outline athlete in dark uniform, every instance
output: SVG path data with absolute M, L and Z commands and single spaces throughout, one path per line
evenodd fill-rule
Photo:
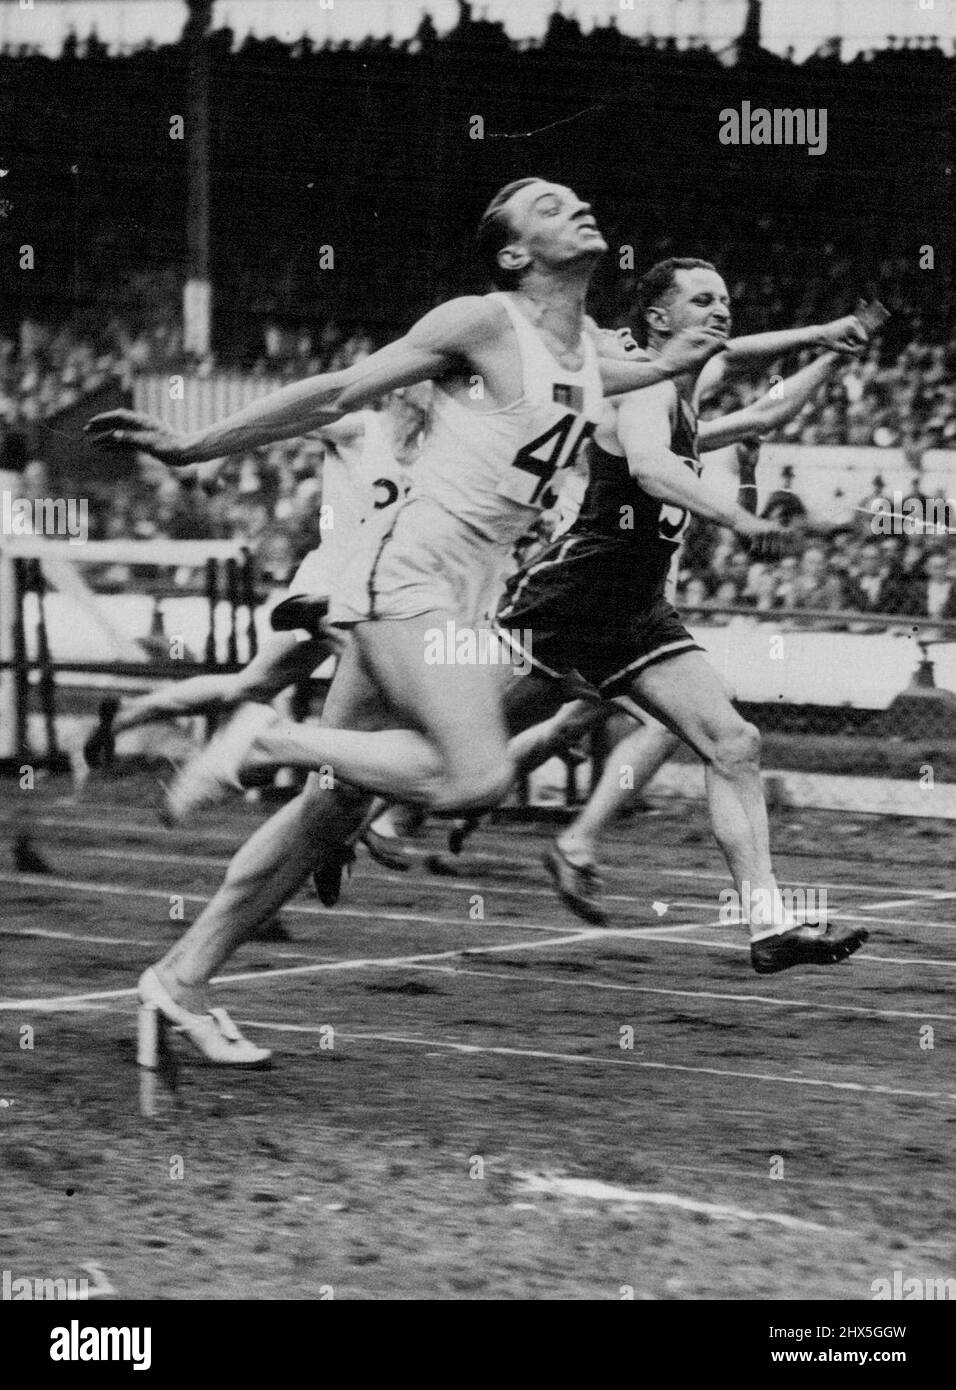
M 501 629 L 533 631 L 533 648 L 527 655 L 535 668 L 554 678 L 575 670 L 605 699 L 628 692 L 633 675 L 653 664 L 699 647 L 665 596 L 669 569 L 691 516 L 688 510 L 667 503 L 647 492 L 630 472 L 626 457 L 612 455 L 592 440 L 588 447 L 589 484 L 577 519 L 567 531 L 510 580 L 496 618 Z M 678 398 L 669 451 L 684 460 L 697 477 L 701 474 L 695 411 Z
M 700 397 L 722 380 L 727 354 L 703 368 L 626 398 L 608 410 L 589 446 L 591 474 L 580 514 L 567 533 L 511 581 L 498 617 L 501 629 L 532 670 L 507 693 L 506 710 L 512 734 L 547 716 L 567 697 L 589 693 L 598 700 L 627 694 L 691 746 L 704 760 L 712 827 L 733 875 L 740 905 L 750 902 L 751 961 L 758 973 L 772 973 L 800 963 L 834 964 L 859 948 L 867 933 L 832 922 L 820 933 L 798 919 L 783 901 L 773 872 L 759 766 L 759 732 L 735 710 L 723 685 L 665 597 L 668 567 L 691 512 L 729 527 L 749 541 L 754 556 L 777 554 L 781 530 L 726 500 L 700 476 L 696 416 Z M 710 263 L 673 259 L 654 267 L 641 282 L 641 309 L 651 354 L 660 351 L 669 336 L 692 324 L 729 334 L 730 316 L 726 285 Z M 823 348 L 855 352 L 867 339 L 866 331 L 856 318 L 818 329 L 794 330 Z M 552 845 L 545 860 L 562 896 L 573 896 L 576 876 L 595 871 Z M 753 357 L 761 340 L 769 357 L 800 344 L 782 335 L 745 340 Z

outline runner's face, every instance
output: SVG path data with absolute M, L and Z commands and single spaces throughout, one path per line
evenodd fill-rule
M 705 327 L 729 337 L 731 326 L 730 302 L 727 288 L 721 276 L 714 271 L 697 268 L 675 271 L 674 284 L 665 303 L 670 331 L 673 335 L 686 328 Z
M 595 260 L 607 250 L 607 245 L 597 226 L 589 205 L 566 187 L 541 181 L 519 190 L 506 205 L 507 215 L 515 234 L 513 244 L 517 246 L 535 263 L 547 268 L 554 268 L 578 261 Z

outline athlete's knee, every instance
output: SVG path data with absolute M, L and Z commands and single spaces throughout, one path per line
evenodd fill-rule
M 514 780 L 515 770 L 511 758 L 506 753 L 478 766 L 450 770 L 435 783 L 428 799 L 430 809 L 437 811 L 473 811 L 490 809 L 500 804 L 509 791 Z
M 712 760 L 714 767 L 725 775 L 732 776 L 748 775 L 760 768 L 761 736 L 758 727 L 741 718 L 737 718 L 719 731 L 714 742 Z
M 372 799 L 369 793 L 328 774 L 312 772 L 300 796 L 299 821 L 310 834 L 318 828 L 363 817 Z

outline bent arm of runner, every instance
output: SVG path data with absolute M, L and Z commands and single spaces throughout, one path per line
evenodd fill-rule
M 715 419 L 701 422 L 699 426 L 699 443 L 702 451 L 712 451 L 752 435 L 763 436 L 775 430 L 795 417 L 840 364 L 842 359 L 836 352 L 827 352 L 780 383 L 748 406 Z
M 629 470 L 648 494 L 680 507 L 696 515 L 728 527 L 744 536 L 776 535 L 779 528 L 755 518 L 736 503 L 725 499 L 718 488 L 698 477 L 686 461 L 670 450 L 672 424 L 673 390 L 663 387 L 636 393 L 622 404 L 618 412 L 617 437 L 625 452 Z

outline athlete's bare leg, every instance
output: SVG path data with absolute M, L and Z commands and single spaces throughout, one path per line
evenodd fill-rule
M 325 853 L 336 850 L 362 823 L 370 798 L 338 780 L 331 787 L 312 775 L 302 793 L 264 823 L 231 860 L 223 885 L 186 933 L 157 964 L 157 973 L 174 998 L 183 1006 L 199 1013 L 205 1009 L 205 992 L 210 978 L 242 943 L 254 935 L 302 885 Z M 374 730 L 388 717 L 381 695 L 352 644 L 344 654 L 328 695 L 324 717 L 334 726 L 346 721 L 351 726 Z
M 491 806 L 503 797 L 514 778 L 501 711 L 500 682 L 508 676 L 500 665 L 425 664 L 426 633 L 453 620 L 452 614 L 437 610 L 413 618 L 360 623 L 352 639 L 393 716 L 392 727 L 380 732 L 276 721 L 257 735 L 242 766 L 249 770 L 283 765 L 330 772 L 335 778 L 394 800 L 409 801 L 436 810 Z
M 150 722 L 172 720 L 181 716 L 229 709 L 245 700 L 268 701 L 288 685 L 315 669 L 330 651 L 329 643 L 321 639 L 300 639 L 292 632 L 274 634 L 263 645 L 255 657 L 239 672 L 198 675 L 160 687 L 142 696 L 122 701 L 112 721 L 112 732 L 117 734 Z
M 575 864 L 594 864 L 599 861 L 604 835 L 679 746 L 679 738 L 655 719 L 649 719 L 647 723 L 627 734 L 607 760 L 598 782 L 580 813 L 557 837 L 557 843 L 569 861 Z
M 517 733 L 509 740 L 509 750 L 519 775 L 535 770 L 551 757 L 563 752 L 605 716 L 605 709 L 599 703 L 576 699 L 563 705 L 556 714 Z
M 632 687 L 633 698 L 664 722 L 701 756 L 705 764 L 708 800 L 713 831 L 725 856 L 739 894 L 744 895 L 743 883 L 749 883 L 754 902 L 770 904 L 770 920 L 749 923 L 752 937 L 772 927 L 780 928 L 791 920 L 781 900 L 771 864 L 767 815 L 760 779 L 759 763 L 760 733 L 735 710 L 717 674 L 699 652 L 687 652 L 652 667 L 637 676 Z
M 509 740 L 508 749 L 514 764 L 516 777 L 533 770 L 553 756 L 563 752 L 593 726 L 596 720 L 603 717 L 603 708 L 595 703 L 579 700 L 566 703 L 551 717 L 520 732 Z M 397 802 L 391 804 L 379 797 L 372 810 L 369 829 L 375 837 L 396 842 L 391 863 L 379 852 L 380 862 L 393 869 L 410 867 L 406 858 L 402 863 L 400 841 L 415 835 L 420 828 L 424 817 L 420 808 Z M 483 818 L 482 813 L 476 812 L 457 821 L 450 834 L 453 843 L 457 839 L 455 853 L 459 852 L 464 839 L 475 830 Z M 375 858 L 380 847 L 366 841 Z
M 416 635 L 450 616 L 443 613 L 423 620 L 385 621 L 361 624 L 344 655 L 330 691 L 325 717 L 330 727 L 312 730 L 323 735 L 339 734 L 350 749 L 357 739 L 390 753 L 391 767 L 425 793 L 498 801 L 512 778 L 495 677 L 498 668 L 478 666 L 426 666 L 420 657 L 425 645 Z M 329 855 L 335 855 L 365 819 L 371 797 L 345 781 L 340 760 L 334 768 L 331 787 L 323 777 L 311 777 L 303 793 L 258 830 L 232 860 L 223 885 L 191 928 L 161 961 L 156 970 L 166 988 L 181 1005 L 196 1012 L 204 1010 L 206 984 L 223 962 L 294 894 L 312 870 Z M 421 735 L 397 728 L 379 732 L 386 723 L 412 717 L 413 707 Z M 438 770 L 429 778 L 418 771 L 413 758 L 420 754 Z M 361 747 L 351 763 L 365 768 L 368 751 Z M 319 764 L 332 765 L 324 748 Z M 410 765 L 406 769 L 400 760 L 403 749 Z

